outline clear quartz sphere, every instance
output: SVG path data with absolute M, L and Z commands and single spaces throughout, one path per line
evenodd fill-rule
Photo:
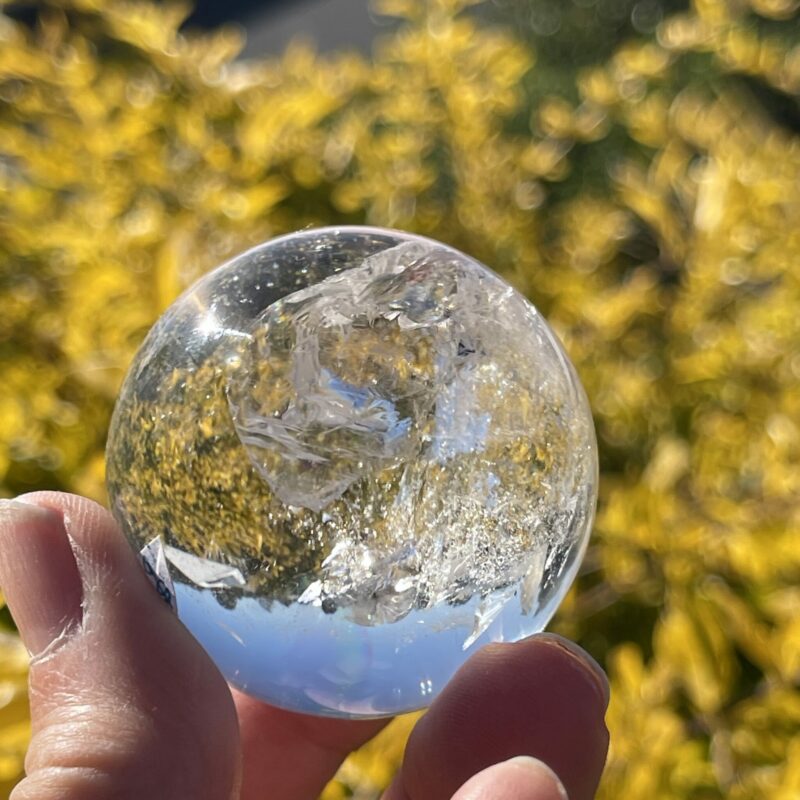
M 427 706 L 466 659 L 485 643 L 518 640 L 544 628 L 576 574 L 590 531 L 596 499 L 597 455 L 591 413 L 575 372 L 545 320 L 521 294 L 480 263 L 455 249 L 415 235 L 375 227 L 307 229 L 257 246 L 208 274 L 179 298 L 151 330 L 130 370 L 115 408 L 107 449 L 108 485 L 113 512 L 136 551 L 156 539 L 174 584 L 178 614 L 233 685 L 272 704 L 301 712 L 346 717 L 380 717 Z

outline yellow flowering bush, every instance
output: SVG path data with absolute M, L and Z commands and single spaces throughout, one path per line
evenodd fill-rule
M 235 30 L 191 35 L 179 30 L 188 8 L 128 0 L 62 0 L 43 5 L 34 28 L 0 15 L 0 496 L 47 487 L 79 492 L 103 500 L 103 445 L 117 387 L 143 334 L 183 287 L 230 255 L 273 235 L 312 224 L 366 222 L 418 231 L 460 247 L 506 275 L 547 314 L 578 368 L 593 406 L 601 451 L 601 495 L 595 534 L 576 586 L 553 625 L 588 648 L 610 671 L 612 746 L 600 797 L 792 800 L 800 796 L 800 138 L 788 123 L 800 89 L 798 0 L 700 0 L 664 17 L 651 33 L 621 42 L 610 57 L 575 71 L 569 92 L 547 92 L 530 38 L 479 17 L 468 0 L 379 0 L 376 11 L 402 19 L 368 59 L 348 52 L 320 57 L 307 45 L 293 43 L 279 60 L 235 61 L 242 42 Z M 0 643 L 0 794 L 17 781 L 28 735 L 24 655 L 6 613 Z M 324 797 L 376 798 L 396 767 L 413 718 L 403 718 L 346 763 Z

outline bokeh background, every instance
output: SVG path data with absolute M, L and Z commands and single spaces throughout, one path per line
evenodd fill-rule
M 594 409 L 601 454 L 601 495 L 594 537 L 580 577 L 552 627 L 583 644 L 609 670 L 613 697 L 608 715 L 613 743 L 600 797 L 798 800 L 800 789 L 800 20 L 797 0 L 386 0 L 347 5 L 352 25 L 322 27 L 322 42 L 280 40 L 312 19 L 312 3 L 282 4 L 292 24 L 273 1 L 245 47 L 241 25 L 225 26 L 208 8 L 123 0 L 62 0 L 0 7 L 0 497 L 46 487 L 104 498 L 103 451 L 109 415 L 125 368 L 150 325 L 187 284 L 237 251 L 277 234 L 313 224 L 370 222 L 425 233 L 471 253 L 510 279 L 547 315 L 577 366 Z M 0 638 L 0 795 L 5 797 L 20 775 L 27 739 L 26 658 L 5 610 Z M 411 721 L 406 717 L 346 763 L 324 798 L 376 798 L 398 762 Z

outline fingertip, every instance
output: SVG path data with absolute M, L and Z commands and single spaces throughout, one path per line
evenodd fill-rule
M 525 641 L 540 643 L 557 648 L 573 660 L 575 665 L 582 671 L 588 681 L 593 684 L 598 694 L 603 710 L 607 710 L 610 699 L 610 687 L 606 673 L 599 664 L 589 653 L 574 642 L 560 635 L 549 632 L 543 632 Z
M 475 772 L 521 753 L 541 759 L 556 772 L 573 800 L 586 800 L 594 796 L 605 761 L 609 735 L 605 723 L 606 696 L 592 666 L 551 636 L 536 636 L 520 642 L 486 647 L 476 653 L 458 672 L 417 725 L 408 742 L 400 779 L 396 782 L 411 800 L 433 797 L 449 797 Z
M 120 595 L 111 589 L 124 583 L 127 587 L 127 600 L 131 599 L 130 592 L 133 586 L 141 589 L 134 594 L 148 604 L 164 606 L 155 593 L 146 591 L 149 587 L 138 559 L 108 510 L 94 501 L 84 497 L 66 493 L 43 491 L 21 496 L 18 500 L 59 514 L 63 520 L 64 527 L 83 585 L 84 603 L 88 606 L 95 602 L 110 602 Z
M 503 762 L 489 766 L 469 779 L 453 796 L 451 800 L 568 800 L 567 791 L 557 776 L 544 762 L 529 756 L 516 756 Z
M 37 656 L 78 627 L 82 618 L 83 595 L 81 578 L 65 528 L 63 515 L 56 510 L 41 507 L 25 498 L 0 501 L 0 582 L 8 605 L 25 645 L 32 656 Z
M 27 507 L 36 518 L 58 520 L 60 526 L 57 541 L 42 540 L 40 558 L 29 559 L 28 569 L 13 571 L 18 581 L 22 574 L 27 582 L 24 592 L 26 596 L 52 597 L 55 606 L 63 606 L 69 597 L 73 611 L 70 619 L 80 620 L 80 626 L 74 626 L 70 631 L 91 632 L 102 635 L 111 643 L 146 624 L 151 629 L 182 638 L 186 633 L 168 604 L 164 602 L 147 579 L 139 559 L 107 509 L 92 500 L 77 495 L 46 491 L 23 495 L 14 502 L 21 507 Z M 28 646 L 32 653 L 42 655 L 37 648 Z M 69 572 L 69 586 L 63 575 Z M 63 566 L 70 563 L 70 571 Z M 58 642 L 67 642 L 62 636 Z

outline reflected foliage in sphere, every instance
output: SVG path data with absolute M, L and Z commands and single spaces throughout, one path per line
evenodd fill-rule
M 273 704 L 309 713 L 361 717 L 393 714 L 426 706 L 474 649 L 491 641 L 514 641 L 543 629 L 576 573 L 591 527 L 597 487 L 596 445 L 589 407 L 573 370 L 545 321 L 524 297 L 476 260 L 436 242 L 396 231 L 366 228 L 332 228 L 302 231 L 253 248 L 206 276 L 182 296 L 153 328 L 134 361 L 117 403 L 108 444 L 108 483 L 113 512 L 136 550 L 159 538 L 174 585 L 179 615 L 234 685 Z

